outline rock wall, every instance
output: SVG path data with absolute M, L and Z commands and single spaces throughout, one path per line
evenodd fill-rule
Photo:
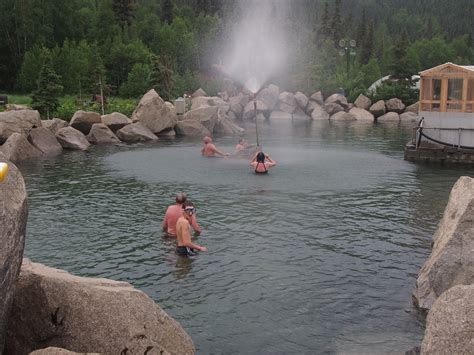
M 78 352 L 94 352 L 108 354 L 193 354 L 195 350 L 191 339 L 177 322 L 169 316 L 144 293 L 134 288 L 130 284 L 106 279 L 77 277 L 64 271 L 47 267 L 43 265 L 31 262 L 25 259 L 22 266 L 12 307 L 5 347 L 6 354 L 27 354 L 34 350 L 47 347 L 56 347 Z
M 416 305 L 423 310 L 428 311 L 435 301 L 443 292 L 456 285 L 467 285 L 474 284 L 474 178 L 463 176 L 457 181 L 452 190 L 442 219 L 434 236 L 432 253 L 422 268 L 418 277 L 413 298 Z
M 7 161 L 0 152 L 0 162 L 7 162 L 9 165 L 9 172 L 5 180 L 0 183 L 0 355 L 2 351 L 8 318 L 15 290 L 15 283 L 19 273 L 23 255 L 27 218 L 28 214 L 26 188 L 21 174 L 14 164 Z

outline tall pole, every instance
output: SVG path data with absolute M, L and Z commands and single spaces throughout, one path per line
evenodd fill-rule
M 255 98 L 254 103 L 255 120 L 256 134 L 257 149 L 258 148 L 260 147 L 259 144 L 258 127 L 257 112 L 257 103 Z
M 102 115 L 105 115 L 104 108 L 104 104 L 103 91 L 101 77 L 99 76 L 100 93 L 101 97 L 101 107 Z

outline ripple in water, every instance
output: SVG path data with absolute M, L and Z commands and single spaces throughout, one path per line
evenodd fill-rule
M 163 141 L 152 145 L 97 148 L 86 154 L 77 152 L 23 167 L 30 201 L 26 255 L 34 260 L 84 276 L 98 276 L 127 281 L 146 292 L 183 326 L 192 337 L 200 353 L 373 353 L 402 352 L 420 343 L 423 333 L 423 320 L 410 303 L 417 273 L 430 251 L 431 237 L 444 209 L 450 189 L 460 175 L 472 175 L 472 170 L 419 166 L 402 161 L 402 148 L 411 133 L 399 127 L 315 124 L 310 126 L 294 127 L 283 135 L 274 127 L 267 127 L 262 136 L 265 148 L 279 164 L 268 176 L 255 176 L 245 160 L 203 158 L 199 155 L 200 143 L 179 141 L 172 146 Z M 161 237 L 160 226 L 164 212 L 177 191 L 185 191 L 197 205 L 199 221 L 204 230 L 197 242 L 209 247 L 209 252 L 192 259 L 180 259 L 173 253 L 175 241 Z M 234 142 L 224 139 L 217 144 L 229 152 Z

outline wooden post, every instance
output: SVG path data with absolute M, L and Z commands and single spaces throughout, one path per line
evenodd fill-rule
M 447 111 L 447 107 L 448 89 L 448 78 L 444 77 L 443 77 L 441 81 L 441 95 L 440 112 L 445 112 Z
M 466 112 L 466 108 L 467 94 L 468 83 L 468 79 L 466 76 L 463 80 L 463 84 L 462 99 L 462 112 Z

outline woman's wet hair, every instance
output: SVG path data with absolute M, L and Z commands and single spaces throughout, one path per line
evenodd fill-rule
M 259 152 L 256 157 L 257 162 L 265 163 L 263 162 L 265 162 L 265 154 L 263 152 Z
M 186 193 L 178 193 L 176 196 L 176 203 L 180 203 L 181 204 L 185 202 L 187 198 L 187 197 Z
M 206 136 L 203 138 L 204 143 L 207 144 L 212 142 L 212 139 L 210 137 Z

